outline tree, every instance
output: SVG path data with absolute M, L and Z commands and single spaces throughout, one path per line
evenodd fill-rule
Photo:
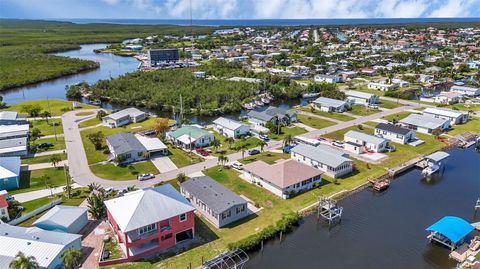
M 48 118 L 51 117 L 51 113 L 47 111 L 44 111 L 40 113 L 40 116 L 46 120 L 48 124 Z
M 67 250 L 66 250 L 62 253 L 60 258 L 67 269 L 73 269 L 78 267 L 83 256 L 83 254 L 81 250 L 69 249 Z
M 293 140 L 292 135 L 288 134 L 290 135 L 286 135 L 283 141 L 284 147 L 287 146 L 293 142 Z
M 234 138 L 230 137 L 227 137 L 225 140 L 226 143 L 228 143 L 229 147 L 230 150 L 232 147 L 233 142 L 234 144 Z
M 10 262 L 9 267 L 11 269 L 38 269 L 39 265 L 35 257 L 31 256 L 27 256 L 22 252 L 18 252 L 14 259 Z
M 94 144 L 96 150 L 101 150 L 103 147 L 103 142 L 104 136 L 102 132 L 103 131 L 98 131 L 98 132 L 90 134 L 87 136 L 91 143 Z
M 246 145 L 242 145 L 240 148 L 240 149 L 242 153 L 242 159 L 244 159 L 244 156 L 247 149 Z
M 104 197 L 102 193 L 92 193 L 88 198 L 87 196 L 88 207 L 88 211 L 89 213 L 93 218 L 98 220 L 104 217 L 106 213 L 106 208 L 104 202 Z
M 31 128 L 29 135 L 31 140 L 35 140 L 40 137 L 41 133 L 41 131 L 37 128 L 33 128 L 32 130 Z
M 214 139 L 210 144 L 210 146 L 212 146 L 215 150 L 216 153 L 221 144 L 219 140 L 218 139 Z
M 55 155 L 51 155 L 50 160 L 51 164 L 56 168 L 57 164 L 61 161 L 61 157 L 57 154 L 53 154 Z
M 265 141 L 261 140 L 262 141 L 258 142 L 258 146 L 259 145 L 262 152 L 264 151 L 264 147 L 268 145 Z
M 48 185 L 50 178 L 48 175 L 45 174 L 41 177 L 44 182 L 45 188 L 46 189 L 47 189 L 49 184 Z
M 26 105 L 22 106 L 22 112 L 28 113 L 27 114 L 31 117 L 38 117 L 42 109 L 40 105 L 36 104 L 37 105 Z
M 228 157 L 224 155 L 220 155 L 218 158 L 218 163 L 223 164 L 221 165 L 225 165 L 229 160 L 229 158 Z
M 165 132 L 167 132 L 170 128 L 169 118 L 158 118 L 155 122 L 154 129 L 157 135 L 159 135 L 163 136 Z
M 103 117 L 107 116 L 107 115 L 106 111 L 102 110 L 99 110 L 97 113 L 96 117 L 98 120 L 102 120 Z
M 185 174 L 183 173 L 179 173 L 178 175 L 177 173 L 176 180 L 180 183 L 184 182 L 187 178 Z
M 87 185 L 87 186 L 89 190 L 90 194 L 91 193 L 94 191 L 99 191 L 100 189 L 104 189 L 97 183 L 93 182 Z

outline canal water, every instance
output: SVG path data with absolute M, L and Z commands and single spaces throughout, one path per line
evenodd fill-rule
M 339 205 L 344 207 L 344 215 L 340 224 L 329 229 L 325 223 L 317 222 L 316 216 L 304 217 L 304 223 L 293 232 L 283 237 L 283 241 L 275 240 L 265 243 L 263 251 L 251 253 L 246 268 L 278 269 L 309 268 L 364 268 L 368 269 L 377 268 L 454 268 L 456 264 L 448 258 L 449 251 L 442 246 L 428 244 L 426 228 L 447 214 L 460 217 L 471 222 L 480 221 L 480 211 L 475 217 L 473 208 L 480 193 L 480 154 L 471 149 L 453 149 L 443 175 L 429 182 L 423 180 L 419 170 L 413 170 L 397 178 L 385 193 L 377 194 L 367 190 L 360 191 L 340 201 Z
M 57 53 L 55 55 L 95 61 L 99 63 L 100 67 L 96 69 L 43 82 L 0 92 L 7 104 L 13 104 L 23 102 L 29 100 L 46 99 L 47 97 L 51 99 L 66 99 L 66 91 L 65 87 L 80 82 L 94 83 L 101 79 L 107 79 L 121 75 L 126 73 L 135 71 L 139 65 L 139 61 L 134 58 L 117 56 L 109 53 L 94 53 L 95 49 L 105 48 L 108 44 L 89 44 L 87 45 L 82 45 L 80 49 Z

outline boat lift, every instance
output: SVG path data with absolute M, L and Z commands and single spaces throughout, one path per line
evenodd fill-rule
M 425 167 L 422 171 L 422 175 L 425 177 L 429 177 L 438 172 L 441 170 L 442 173 L 445 168 L 445 167 L 447 160 L 450 155 L 447 153 L 442 151 L 438 151 L 425 157 L 424 162 L 425 160 Z
M 336 201 L 330 198 L 324 197 L 320 197 L 319 199 L 318 214 L 318 220 L 321 217 L 328 221 L 329 225 L 337 218 L 340 222 L 343 211 L 343 207 L 339 207 L 336 202 Z
M 237 249 L 230 252 L 224 252 L 203 264 L 203 269 L 242 269 L 246 263 L 250 259 L 247 253 L 241 249 Z

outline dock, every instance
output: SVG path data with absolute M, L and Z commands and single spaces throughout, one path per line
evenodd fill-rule
M 336 201 L 330 198 L 324 197 L 320 197 L 319 200 L 318 210 L 318 214 L 317 218 L 320 219 L 320 216 L 321 217 L 328 221 L 329 225 L 334 221 L 337 219 L 341 222 L 341 218 L 343 211 L 343 207 L 339 207 L 336 202 Z
M 376 180 L 368 179 L 371 185 L 370 185 L 373 190 L 379 192 L 381 192 L 389 188 L 391 182 L 390 177 L 389 179 L 390 175 L 388 174 L 386 174 L 388 177 L 380 177 L 380 178 Z
M 419 156 L 400 165 L 396 167 L 389 169 L 388 172 L 390 175 L 391 176 L 395 176 L 406 171 L 415 167 L 419 163 L 424 160 L 424 156 Z

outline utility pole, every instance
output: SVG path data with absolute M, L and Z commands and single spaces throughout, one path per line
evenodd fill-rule
M 67 197 L 70 198 L 71 196 L 71 192 L 70 179 L 68 165 L 64 164 L 64 173 L 66 181 L 66 185 Z
M 54 131 L 55 141 L 58 141 L 57 137 L 56 128 L 56 124 L 54 120 L 52 120 L 53 129 Z M 50 106 L 49 98 L 47 95 L 47 103 L 50 115 L 52 117 L 51 107 Z
M 183 124 L 183 104 L 182 95 L 180 95 L 180 126 L 184 125 Z

